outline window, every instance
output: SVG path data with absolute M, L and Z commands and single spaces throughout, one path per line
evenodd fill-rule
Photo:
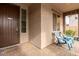
M 58 15 L 53 13 L 53 31 L 59 31 L 60 29 L 60 16 Z

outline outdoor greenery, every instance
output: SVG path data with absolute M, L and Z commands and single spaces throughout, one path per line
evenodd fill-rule
M 65 35 L 70 36 L 74 36 L 76 32 L 76 31 L 70 29 L 65 31 Z

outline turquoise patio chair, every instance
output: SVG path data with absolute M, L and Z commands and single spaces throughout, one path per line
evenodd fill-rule
M 55 33 L 55 37 L 57 38 L 57 45 L 62 44 L 67 44 L 67 45 L 69 49 L 70 50 L 73 46 L 73 39 L 74 41 L 73 37 L 69 36 L 64 36 L 60 33 L 62 32 L 55 31 L 57 32 L 53 32 Z

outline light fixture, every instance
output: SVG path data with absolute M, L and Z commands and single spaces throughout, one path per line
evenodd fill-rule
M 78 14 L 76 14 L 75 17 L 75 19 L 78 19 Z

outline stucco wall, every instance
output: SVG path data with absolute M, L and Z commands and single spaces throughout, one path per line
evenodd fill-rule
M 28 11 L 29 10 L 28 18 L 29 16 L 28 20 L 29 18 L 29 39 L 31 42 L 33 44 L 37 47 L 42 49 L 42 48 L 46 47 L 51 44 L 52 44 L 54 39 L 53 38 L 52 34 L 53 28 L 53 11 L 51 11 L 51 7 L 47 4 L 33 4 L 29 7 Z M 60 23 L 60 28 L 62 29 L 59 29 L 63 32 L 62 30 L 63 24 L 64 23 Z M 61 19 L 60 22 L 62 22 L 62 17 L 59 19 Z
M 36 46 L 36 47 L 41 48 L 41 4 L 32 4 L 29 8 L 29 40 L 32 41 L 30 42 Z
M 53 40 L 52 42 L 52 35 L 53 25 L 52 22 L 53 24 L 53 19 L 52 12 L 50 6 L 49 6 L 46 4 L 41 4 L 41 48 L 43 48 L 51 44 L 52 44 Z

